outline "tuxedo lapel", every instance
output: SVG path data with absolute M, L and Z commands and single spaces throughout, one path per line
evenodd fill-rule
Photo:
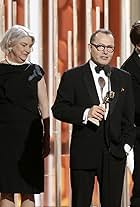
M 85 64 L 85 66 L 83 72 L 83 77 L 85 85 L 87 89 L 87 91 L 90 97 L 92 103 L 94 103 L 99 104 L 99 100 L 95 84 L 91 69 L 90 68 L 89 63 Z

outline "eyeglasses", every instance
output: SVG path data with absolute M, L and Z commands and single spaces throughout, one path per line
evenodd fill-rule
M 93 43 L 89 43 L 92 45 L 99 51 L 104 51 L 106 47 L 108 49 L 106 50 L 110 53 L 112 53 L 114 51 L 114 47 L 110 45 L 106 46 L 102 44 L 99 44 L 97 45 Z

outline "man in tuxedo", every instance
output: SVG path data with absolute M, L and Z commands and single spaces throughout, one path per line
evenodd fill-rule
M 94 185 L 94 179 L 96 175 L 99 183 L 101 207 L 120 207 L 123 182 L 127 155 L 133 146 L 134 140 L 134 127 L 133 123 L 134 117 L 134 107 L 130 76 L 127 72 L 108 66 L 111 60 L 114 52 L 114 38 L 111 31 L 100 29 L 91 35 L 90 42 L 88 46 L 91 57 L 89 61 L 86 63 L 70 70 L 63 74 L 57 93 L 56 99 L 52 107 L 52 111 L 55 118 L 68 123 L 72 123 L 73 125 L 70 153 L 70 168 L 71 176 L 72 198 L 72 207 L 90 207 Z M 115 97 L 109 97 L 110 103 L 105 98 L 108 91 L 111 90 Z
M 136 21 L 132 26 L 130 32 L 130 37 L 131 41 L 134 46 L 134 49 L 132 53 L 128 59 L 126 60 L 122 66 L 122 68 L 130 73 L 132 77 L 132 82 L 134 94 L 135 108 L 135 115 L 136 135 L 136 141 L 134 147 L 134 163 L 133 180 L 134 182 L 132 195 L 131 200 L 131 207 L 140 207 L 140 101 L 139 97 L 140 91 L 140 21 Z

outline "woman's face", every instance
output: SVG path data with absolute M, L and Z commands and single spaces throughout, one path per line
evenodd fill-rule
M 12 49 L 10 53 L 9 51 L 8 57 L 10 60 L 16 63 L 21 63 L 25 62 L 31 52 L 33 44 L 32 39 L 31 37 L 25 37 L 19 40 L 18 41 L 17 43 L 12 46 Z

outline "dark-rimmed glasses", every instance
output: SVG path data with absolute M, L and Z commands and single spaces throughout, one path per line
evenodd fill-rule
M 112 53 L 114 51 L 114 47 L 110 45 L 106 46 L 102 44 L 99 44 L 97 45 L 93 43 L 89 43 L 92 45 L 99 51 L 104 51 L 106 47 L 108 49 L 106 50 L 110 53 Z

